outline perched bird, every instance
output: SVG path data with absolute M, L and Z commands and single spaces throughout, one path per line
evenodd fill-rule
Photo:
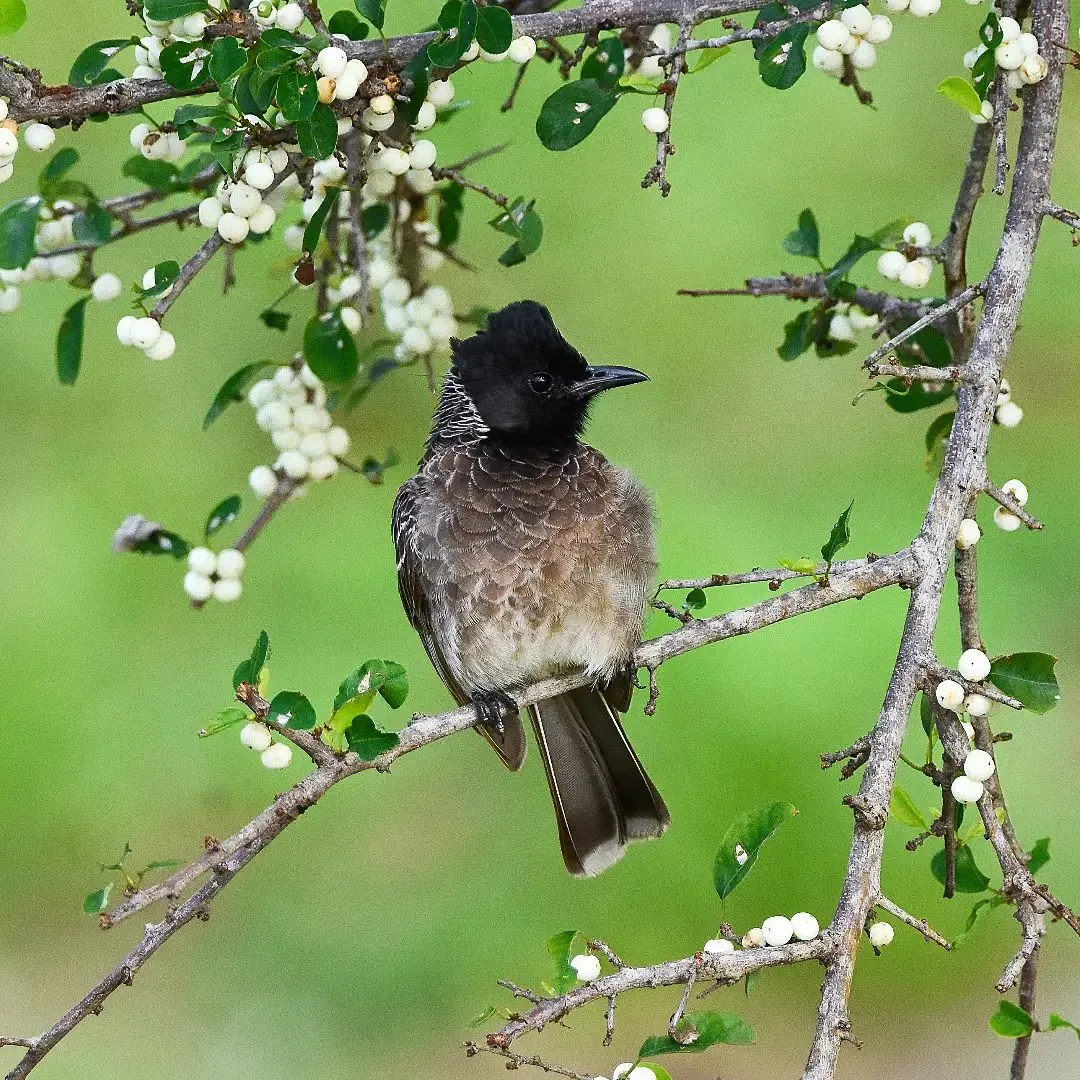
M 472 702 L 481 723 L 479 728 L 511 771 L 522 767 L 527 746 L 513 691 L 545 677 L 584 671 L 593 683 L 529 707 L 555 807 L 563 858 L 572 875 L 596 875 L 619 859 L 628 840 L 661 836 L 671 819 L 622 730 L 617 713 L 628 709 L 634 684 L 633 651 L 641 640 L 643 613 L 656 567 L 651 502 L 636 480 L 580 440 L 591 400 L 598 392 L 647 380 L 633 368 L 589 365 L 557 329 L 547 308 L 533 301 L 519 301 L 489 316 L 485 329 L 464 341 L 453 341 L 453 357 L 418 474 L 400 488 L 392 517 L 402 604 L 440 676 L 458 703 Z

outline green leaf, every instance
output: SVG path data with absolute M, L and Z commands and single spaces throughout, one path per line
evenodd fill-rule
M 660 1054 L 686 1052 L 700 1052 L 716 1044 L 746 1045 L 754 1041 L 754 1030 L 741 1017 L 730 1013 L 710 1011 L 685 1014 L 676 1029 L 676 1039 L 667 1034 L 647 1038 L 638 1052 L 638 1058 L 650 1057 Z
M 269 640 L 267 632 L 263 629 L 260 633 L 250 657 L 239 664 L 234 671 L 232 686 L 234 690 L 238 689 L 242 682 L 254 686 L 258 686 L 261 672 L 265 665 L 269 650 Z
M 207 539 L 222 528 L 234 521 L 239 514 L 241 506 L 241 497 L 237 495 L 231 495 L 219 503 L 209 514 L 205 527 L 204 534 Z
M 812 309 L 801 313 L 784 326 L 784 339 L 776 351 L 783 361 L 792 361 L 805 352 L 814 342 L 814 335 L 816 316 L 816 311 Z
M 339 11 L 332 15 L 328 23 L 328 29 L 331 35 L 344 35 L 354 41 L 359 41 L 367 38 L 369 31 L 368 25 L 360 20 L 354 13 L 347 11 Z
M 934 728 L 934 723 L 932 706 L 926 693 L 920 693 L 920 718 L 923 729 L 929 739 Z
M 345 326 L 337 312 L 329 312 L 313 317 L 307 324 L 304 335 L 304 355 L 311 369 L 323 381 L 334 383 L 346 382 L 355 377 L 360 362 L 354 338 Z
M 821 548 L 821 553 L 827 565 L 826 574 L 837 553 L 842 549 L 847 546 L 850 541 L 849 519 L 853 504 L 853 500 L 834 524 L 828 540 Z
M 144 11 L 146 18 L 158 21 L 166 21 L 180 18 L 187 15 L 206 10 L 207 6 L 206 0 L 146 0 Z
M 1028 855 L 1028 860 L 1027 865 L 1030 872 L 1034 875 L 1050 861 L 1050 838 L 1046 837 L 1037 841 Z
M 168 290 L 178 277 L 180 272 L 180 265 L 174 260 L 168 260 L 157 264 L 154 268 L 154 284 L 149 288 L 140 290 L 139 296 L 145 299 L 159 296 Z
M 43 200 L 38 196 L 32 196 L 7 204 L 0 212 L 0 269 L 22 269 L 29 265 L 35 253 L 35 233 Z
M 81 364 L 84 334 L 85 310 L 90 297 L 85 296 L 73 304 L 64 314 L 58 333 L 56 350 L 58 379 L 63 385 L 73 385 L 77 378 Z
M 662 1066 L 654 1062 L 650 1061 L 646 1063 L 648 1069 L 654 1074 L 655 1080 L 671 1080 L 670 1074 Z
M 409 690 L 408 678 L 405 668 L 401 665 L 393 661 L 384 661 L 385 674 L 383 683 L 379 688 L 380 694 L 392 709 L 397 709 L 403 704 L 407 697 Z
M 479 9 L 476 23 L 475 36 L 480 48 L 487 52 L 497 54 L 506 51 L 509 47 L 513 37 L 513 31 L 511 15 L 505 8 L 493 4 L 489 4 Z
M 809 23 L 800 23 L 790 27 L 775 37 L 762 51 L 759 58 L 759 73 L 763 82 L 770 87 L 781 90 L 789 89 L 802 77 L 806 69 L 805 42 L 811 28 Z
M 341 187 L 330 187 L 320 205 L 305 228 L 303 239 L 303 250 L 309 254 L 314 252 L 317 246 L 326 221 L 341 194 Z
M 319 103 L 317 81 L 313 74 L 305 74 L 293 69 L 282 73 L 277 85 L 277 101 L 283 115 L 290 123 L 305 119 L 311 115 Z
M 592 79 L 583 79 L 563 85 L 545 100 L 535 125 L 537 134 L 542 144 L 548 149 L 558 151 L 567 150 L 580 143 L 593 131 L 599 122 L 615 105 L 619 95 L 609 88 Z
M 177 534 L 163 529 L 158 529 L 145 537 L 130 549 L 134 552 L 142 554 L 161 555 L 169 555 L 177 559 L 183 559 L 188 553 L 190 548 L 186 541 Z
M 197 52 L 205 52 L 201 44 L 196 42 L 178 42 L 168 46 L 161 51 L 159 61 L 163 77 L 170 86 L 183 91 L 192 89 L 202 84 L 207 79 L 208 57 L 200 56 L 193 59 L 192 55 Z
M 944 461 L 945 452 L 955 416 L 955 411 L 950 411 L 937 417 L 930 425 L 925 436 L 926 456 L 925 463 L 928 471 L 932 473 L 939 472 Z
M 684 607 L 689 610 L 701 610 L 706 606 L 707 600 L 705 592 L 699 588 L 695 588 L 688 592 L 684 601 Z
M 723 46 L 719 48 L 707 48 L 695 50 L 686 72 L 687 76 L 696 74 L 704 70 L 731 51 L 730 46 Z
M 450 68 L 456 65 L 470 46 L 474 38 L 478 19 L 478 9 L 473 0 L 468 0 L 463 4 L 451 0 L 440 14 L 440 20 L 446 20 L 448 24 L 443 29 L 456 28 L 456 35 L 452 38 L 437 39 L 428 46 L 427 53 L 428 59 L 433 66 Z
M 836 264 L 827 272 L 824 282 L 829 291 L 833 291 L 850 270 L 868 253 L 880 248 L 881 242 L 877 239 L 860 236 L 856 236 L 849 248 Z
M 967 114 L 981 115 L 981 108 L 982 100 L 974 87 L 965 79 L 959 76 L 950 76 L 939 84 L 936 91 L 959 105 Z
M 1017 699 L 1028 709 L 1038 714 L 1046 714 L 1060 702 L 1060 690 L 1054 670 L 1058 658 L 1046 653 L 1022 652 L 995 658 L 992 662 L 989 680 L 1003 692 Z
M 714 863 L 714 885 L 721 900 L 725 899 L 738 885 L 755 865 L 761 845 L 787 820 L 798 813 L 793 805 L 783 802 L 778 802 L 744 813 L 731 824 L 723 836 Z
M 378 202 L 365 207 L 362 214 L 362 226 L 366 240 L 371 240 L 375 238 L 386 228 L 390 221 L 390 208 L 388 204 L 382 202 Z
M 297 139 L 303 153 L 314 160 L 323 160 L 329 157 L 336 149 L 338 133 L 336 115 L 328 105 L 318 104 L 309 117 L 298 121 L 296 125 Z
M 173 192 L 178 170 L 174 164 L 161 160 L 149 160 L 138 154 L 124 162 L 121 170 L 122 175 L 133 178 L 153 189 L 165 193 Z
M 597 47 L 583 63 L 580 74 L 583 79 L 593 79 L 603 87 L 613 89 L 625 71 L 625 49 L 618 35 L 600 40 Z M 727 50 L 704 50 L 720 53 Z
M 259 70 L 264 72 L 280 74 L 297 64 L 300 58 L 296 52 L 288 48 L 273 47 L 269 49 L 265 47 L 258 51 L 256 58 L 256 64 Z M 267 43 L 263 38 L 264 45 Z
M 246 708 L 235 704 L 226 708 L 213 719 L 207 722 L 197 733 L 200 738 L 208 737 L 216 734 L 252 719 L 252 715 Z
M 546 942 L 546 949 L 555 966 L 555 974 L 549 985 L 553 994 L 562 995 L 578 983 L 577 976 L 570 963 L 575 941 L 580 932 L 575 930 L 566 930 L 555 935 Z
M 1080 1027 L 1064 1018 L 1056 1013 L 1050 1013 L 1046 1031 L 1053 1031 L 1063 1028 L 1072 1029 L 1080 1038 Z
M 816 259 L 820 258 L 820 245 L 818 228 L 815 217 L 811 209 L 807 208 L 800 213 L 798 221 L 798 227 L 786 236 L 782 244 L 783 249 L 793 255 L 810 257 Z
M 282 691 L 275 695 L 270 704 L 266 720 L 266 724 L 278 724 L 294 730 L 309 730 L 317 724 L 317 716 L 315 710 L 306 696 L 299 692 L 291 691 Z
M 105 243 L 112 237 L 114 217 L 100 203 L 93 201 L 84 209 L 75 214 L 72 224 L 74 237 L 77 243 L 96 247 Z
M 27 10 L 24 0 L 0 0 L 0 36 L 9 36 L 18 31 L 24 25 L 27 15 Z
M 952 361 L 952 353 L 947 339 L 941 331 L 933 327 L 927 326 L 909 338 L 897 348 L 898 353 L 910 355 L 918 361 L 938 367 L 947 367 Z
M 999 895 L 991 895 L 975 902 L 967 918 L 964 931 L 952 941 L 954 948 L 958 948 L 967 940 L 982 917 L 997 907 L 1005 905 L 1009 902 Z
M 211 47 L 208 69 L 210 75 L 219 86 L 225 83 L 237 73 L 244 68 L 248 59 L 248 54 L 235 37 L 227 36 L 216 39 Z
M 383 28 L 385 16 L 385 0 L 354 0 L 355 6 L 360 15 L 381 31 Z
M 455 181 L 438 189 L 440 204 L 437 221 L 440 235 L 440 247 L 449 248 L 456 243 L 460 235 L 463 210 L 464 188 Z M 374 204 L 380 206 L 385 204 Z
M 247 390 L 254 381 L 256 375 L 267 366 L 267 361 L 258 361 L 244 366 L 228 377 L 215 396 L 203 420 L 202 427 L 205 431 L 224 411 L 231 403 L 243 401 Z
M 958 844 L 956 852 L 956 860 L 955 875 L 957 892 L 973 894 L 986 891 L 989 885 L 989 878 L 978 868 L 970 847 L 966 844 Z M 943 847 L 931 859 L 931 873 L 944 886 L 945 880 L 945 852 Z
M 400 739 L 397 733 L 383 731 L 377 727 L 373 720 L 364 713 L 355 718 L 345 733 L 346 741 L 350 750 L 355 753 L 363 761 L 372 761 L 400 744 Z
M 48 187 L 49 182 L 58 180 L 68 173 L 79 161 L 79 152 L 71 147 L 66 147 L 57 152 L 50 160 L 41 172 L 39 182 L 39 189 Z M 42 191 L 43 196 L 46 191 Z
M 923 815 L 907 792 L 898 785 L 895 784 L 890 804 L 890 815 L 905 825 L 924 831 L 929 827 Z
M 93 85 L 115 56 L 126 47 L 138 43 L 138 38 L 125 38 L 121 39 L 108 39 L 95 42 L 83 49 L 76 58 L 70 70 L 68 81 L 72 86 L 82 88 Z
M 818 560 L 805 557 L 799 558 L 782 558 L 778 560 L 782 567 L 791 571 L 796 574 L 809 575 L 816 575 L 819 569 L 820 564 Z
M 271 308 L 262 311 L 259 316 L 260 319 L 268 329 L 277 330 L 281 332 L 287 332 L 291 318 L 291 314 Z
M 86 896 L 83 903 L 83 911 L 87 914 L 95 915 L 99 914 L 107 908 L 110 895 L 114 885 L 111 882 L 101 889 Z M 2 9 L 0 9 L 0 20 L 2 20 Z
M 890 380 L 885 384 L 888 390 L 886 397 L 886 404 L 895 411 L 904 414 L 932 407 L 941 403 L 954 395 L 951 385 L 945 384 L 939 389 L 927 389 L 927 384 L 915 381 L 910 387 L 900 378 Z
M 1017 1038 L 1029 1035 L 1037 1030 L 1037 1025 L 1029 1013 L 1018 1005 L 1006 999 L 1002 999 L 999 1003 L 998 1009 L 989 1019 L 990 1027 L 995 1034 L 1007 1038 Z

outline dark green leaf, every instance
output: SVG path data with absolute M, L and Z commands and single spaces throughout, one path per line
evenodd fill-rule
M 893 790 L 890 806 L 890 816 L 910 827 L 924 831 L 929 827 L 923 815 L 907 792 L 897 784 Z
M 135 38 L 109 39 L 95 42 L 83 49 L 77 57 L 70 70 L 68 81 L 71 85 L 80 88 L 93 85 L 117 53 L 137 41 L 136 37 Z
M 380 694 L 392 709 L 397 709 L 403 704 L 407 697 L 409 690 L 407 674 L 403 666 L 393 661 L 384 661 L 384 678 L 379 690 Z
M 200 85 L 207 77 L 208 57 L 191 58 L 196 51 L 205 52 L 200 43 L 192 42 L 178 42 L 162 49 L 159 61 L 163 77 L 169 85 L 179 90 L 189 90 Z
M 638 1052 L 639 1059 L 662 1054 L 684 1052 L 700 1052 L 716 1044 L 746 1045 L 754 1041 L 754 1030 L 741 1018 L 735 1014 L 711 1011 L 685 1014 L 676 1029 L 676 1039 L 667 1034 L 647 1038 Z
M 826 562 L 827 567 L 831 565 L 837 553 L 850 543 L 849 517 L 853 506 L 853 500 L 835 523 L 831 531 L 828 541 L 822 546 L 821 551 L 822 556 Z
M 792 804 L 777 802 L 745 813 L 736 819 L 723 835 L 714 863 L 714 884 L 719 897 L 723 900 L 733 891 L 755 865 L 761 846 L 782 824 L 798 812 Z
M 860 259 L 870 252 L 880 248 L 880 242 L 875 239 L 861 236 L 856 236 L 849 248 L 836 264 L 827 272 L 824 283 L 829 290 L 833 291 L 850 270 L 855 266 Z
M 926 453 L 926 467 L 932 474 L 939 472 L 943 463 L 945 451 L 955 416 L 955 411 L 950 411 L 939 416 L 930 424 L 925 437 Z
M 1046 653 L 1022 652 L 995 658 L 992 663 L 989 679 L 1001 691 L 1017 699 L 1028 709 L 1039 714 L 1046 714 L 1060 702 L 1060 690 L 1054 670 L 1058 658 Z
M 971 850 L 967 844 L 958 844 L 956 852 L 956 891 L 962 893 L 980 893 L 985 891 L 989 885 L 989 878 L 978 868 Z M 931 870 L 934 877 L 944 886 L 945 880 L 945 852 L 943 847 L 931 859 Z
M 999 1003 L 998 1009 L 989 1019 L 990 1026 L 993 1032 L 1001 1037 L 1012 1038 L 1017 1038 L 1029 1035 L 1037 1029 L 1037 1025 L 1029 1013 L 1018 1005 L 1006 999 L 1002 999 Z
M 554 962 L 555 974 L 549 984 L 554 994 L 564 994 L 577 983 L 577 976 L 570 963 L 575 940 L 580 934 L 575 930 L 567 930 L 554 935 L 546 944 L 547 952 Z
M 594 51 L 584 62 L 581 69 L 581 77 L 594 80 L 604 88 L 613 88 L 624 73 L 625 67 L 625 49 L 619 37 L 614 35 L 601 40 Z M 712 50 L 719 53 L 724 50 Z
M 617 93 L 592 79 L 582 79 L 562 86 L 547 98 L 536 121 L 536 132 L 542 144 L 550 150 L 566 150 L 576 145 L 586 138 L 618 100 Z
M 816 259 L 820 258 L 820 250 L 819 231 L 813 211 L 809 208 L 802 211 L 798 220 L 798 227 L 789 234 L 782 243 L 783 249 L 793 255 L 810 257 Z
M 455 181 L 439 189 L 440 206 L 437 221 L 440 237 L 440 247 L 449 248 L 456 243 L 460 235 L 463 204 L 464 188 Z
M 204 530 L 206 538 L 208 538 L 223 527 L 234 521 L 239 514 L 241 506 L 241 499 L 239 495 L 232 495 L 220 502 L 209 514 Z
M 360 20 L 354 13 L 347 11 L 340 11 L 333 14 L 329 20 L 328 28 L 331 35 L 344 35 L 354 41 L 364 40 L 369 32 L 368 25 Z
M 156 555 L 168 555 L 174 558 L 179 559 L 186 557 L 190 549 L 186 541 L 177 534 L 163 529 L 157 529 L 129 549 L 136 553 Z
M 242 401 L 246 392 L 258 373 L 266 367 L 267 361 L 258 361 L 244 366 L 227 378 L 215 396 L 203 420 L 202 427 L 204 431 L 214 422 L 231 403 Z
M 174 191 L 177 170 L 174 164 L 161 160 L 149 160 L 137 154 L 126 161 L 122 167 L 122 175 L 135 179 L 155 190 L 166 193 Z
M 298 62 L 300 58 L 297 53 L 287 48 L 264 48 L 257 52 L 256 65 L 262 71 L 280 74 L 292 67 Z
M 910 354 L 919 361 L 937 367 L 945 367 L 952 363 L 952 354 L 948 341 L 942 332 L 933 327 L 928 326 L 919 331 L 899 346 L 897 351 L 902 354 Z
M 383 731 L 377 727 L 372 719 L 364 713 L 355 718 L 345 733 L 346 741 L 350 749 L 363 761 L 372 761 L 400 744 L 400 739 L 397 733 Z
M 71 147 L 66 147 L 57 152 L 50 160 L 41 172 L 39 182 L 39 188 L 47 187 L 49 182 L 58 180 L 68 173 L 79 161 L 78 151 Z
M 0 0 L 0 36 L 8 36 L 18 31 L 25 22 L 27 14 L 26 6 L 24 0 Z
M 216 39 L 211 47 L 209 64 L 208 68 L 210 75 L 219 86 L 225 83 L 244 67 L 247 62 L 248 56 L 247 52 L 233 36 L 227 36 Z
M 83 909 L 84 913 L 94 915 L 99 914 L 107 908 L 110 895 L 114 885 L 110 883 L 101 889 L 86 896 L 83 903 Z
M 309 254 L 314 252 L 318 244 L 323 228 L 328 217 L 335 206 L 341 193 L 341 187 L 330 187 L 320 205 L 305 228 L 303 240 L 303 250 Z
M 981 101 L 986 101 L 997 69 L 994 48 L 991 48 L 977 58 L 971 70 L 973 84 Z
M 29 265 L 35 253 L 35 233 L 43 200 L 37 196 L 31 196 L 8 204 L 0 212 L 0 269 L 22 269 Z
M 777 349 L 778 354 L 783 361 L 792 361 L 804 353 L 814 342 L 815 310 L 808 310 L 801 313 L 784 326 L 784 338 L 781 344 Z
M 238 689 L 242 682 L 256 687 L 259 682 L 260 673 L 265 665 L 269 650 L 269 639 L 266 630 L 260 632 L 258 639 L 250 657 L 239 664 L 234 671 L 233 680 L 233 690 Z
M 58 377 L 62 384 L 71 385 L 75 383 L 81 366 L 86 306 L 90 296 L 84 296 L 70 307 L 64 315 L 58 332 L 56 352 Z
M 425 100 L 430 81 L 430 71 L 432 63 L 428 54 L 428 49 L 421 49 L 401 72 L 402 76 L 412 87 L 408 103 L 403 111 L 406 121 L 411 124 L 416 121 L 419 111 Z
M 364 208 L 362 215 L 362 227 L 366 239 L 371 240 L 378 236 L 386 228 L 390 221 L 390 208 L 388 204 L 381 202 L 376 202 Z
M 306 696 L 301 693 L 293 691 L 282 691 L 275 695 L 270 704 L 266 720 L 267 724 L 282 724 L 289 729 L 298 730 L 309 730 L 317 724 L 316 712 Z
M 920 717 L 922 728 L 929 739 L 934 728 L 934 723 L 932 707 L 928 697 L 924 692 L 920 696 Z
M 359 359 L 354 338 L 344 325 L 338 313 L 330 312 L 313 317 L 307 324 L 304 335 L 304 351 L 307 362 L 315 374 L 324 381 L 334 383 L 346 382 L 356 375 Z
M 174 260 L 168 260 L 157 264 L 154 268 L 154 284 L 149 288 L 140 290 L 140 298 L 150 298 L 159 296 L 168 290 L 180 274 L 180 265 Z
M 781 90 L 790 89 L 806 71 L 805 42 L 811 28 L 808 23 L 799 23 L 780 33 L 762 50 L 759 60 L 759 73 L 763 82 L 770 87 Z
M 495 5 L 489 4 L 479 9 L 476 25 L 475 36 L 480 48 L 487 52 L 497 54 L 506 51 L 509 47 L 513 37 L 513 31 L 511 15 L 505 8 Z
M 1050 838 L 1046 837 L 1037 841 L 1028 856 L 1028 870 L 1034 875 L 1050 861 Z
M 74 237 L 77 243 L 93 246 L 98 246 L 106 242 L 111 238 L 113 229 L 113 217 L 100 203 L 93 201 L 84 209 L 75 214 L 72 225 Z
M 695 588 L 688 592 L 684 601 L 684 607 L 690 610 L 701 610 L 706 606 L 707 598 L 703 589 Z
M 206 0 L 146 0 L 144 11 L 146 17 L 156 21 L 168 21 L 206 10 L 207 6 Z
M 890 380 L 885 384 L 888 390 L 886 397 L 886 404 L 895 411 L 904 414 L 932 407 L 941 403 L 953 396 L 952 385 L 945 384 L 939 389 L 927 389 L 928 384 L 915 382 L 908 386 L 904 380 L 898 378 Z
M 428 46 L 427 55 L 432 66 L 450 68 L 457 64 L 473 42 L 478 20 L 478 9 L 473 0 L 467 0 L 465 4 L 455 3 L 444 5 L 440 18 L 452 18 L 456 13 L 456 21 L 451 24 L 457 31 L 453 38 L 437 39 Z
M 262 311 L 259 316 L 260 320 L 265 324 L 267 328 L 283 332 L 287 331 L 291 318 L 289 313 L 276 310 L 271 307 Z
M 316 160 L 324 160 L 334 152 L 337 144 L 337 117 L 328 105 L 318 104 L 310 116 L 296 122 L 297 140 L 303 153 L 307 156 Z
M 954 948 L 958 948 L 967 940 L 982 917 L 997 907 L 1005 905 L 1009 902 L 999 895 L 991 895 L 975 902 L 967 918 L 964 931 L 952 941 Z
M 278 81 L 277 92 L 277 100 L 283 116 L 291 123 L 310 117 L 318 104 L 318 92 L 317 81 L 313 74 L 305 74 L 293 69 L 283 73 Z
M 385 0 L 354 0 L 355 6 L 360 14 L 379 30 L 383 29 L 385 14 Z

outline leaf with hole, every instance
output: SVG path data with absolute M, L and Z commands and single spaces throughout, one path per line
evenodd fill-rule
M 614 88 L 625 71 L 625 49 L 619 37 L 614 35 L 601 40 L 594 51 L 586 59 L 581 68 L 581 78 L 592 79 L 605 88 Z
M 346 382 L 355 377 L 360 362 L 354 338 L 342 321 L 339 313 L 333 311 L 312 317 L 305 328 L 304 339 L 304 352 L 307 362 L 315 374 L 325 382 L 336 383 Z
M 583 79 L 563 85 L 545 100 L 535 125 L 537 134 L 542 144 L 550 150 L 560 151 L 569 149 L 583 141 L 617 102 L 618 96 L 613 90 L 592 79 Z
M 739 816 L 727 829 L 721 841 L 714 863 L 713 875 L 715 888 L 721 900 L 725 899 L 741 882 L 755 865 L 762 845 L 789 819 L 799 813 L 793 805 L 783 802 L 777 802 L 747 812 Z
M 161 50 L 159 61 L 164 80 L 175 89 L 183 91 L 190 90 L 202 84 L 207 78 L 209 58 L 204 48 L 197 42 L 177 42 Z
M 204 530 L 204 534 L 207 539 L 222 528 L 231 523 L 238 517 L 241 507 L 241 499 L 239 495 L 231 495 L 215 506 L 208 516 Z
M 704 1011 L 693 1013 L 686 1013 L 677 1025 L 674 1038 L 668 1033 L 647 1038 L 638 1052 L 639 1059 L 660 1054 L 703 1051 L 717 1044 L 736 1045 L 748 1045 L 754 1041 L 754 1030 L 740 1017 L 732 1013 L 713 1011 Z
M 310 117 L 318 104 L 318 92 L 317 81 L 311 73 L 302 73 L 294 68 L 283 73 L 278 81 L 276 94 L 279 107 L 285 119 L 290 122 L 296 122 Z
M 304 694 L 294 691 L 282 691 L 277 694 L 270 703 L 266 719 L 266 724 L 276 724 L 294 730 L 309 730 L 317 724 L 316 711 Z
M 802 77 L 806 69 L 805 42 L 811 28 L 808 23 L 799 23 L 783 31 L 774 38 L 761 52 L 758 65 L 761 78 L 766 85 L 779 90 L 789 89 Z

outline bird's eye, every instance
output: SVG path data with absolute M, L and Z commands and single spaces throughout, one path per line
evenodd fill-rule
M 548 372 L 536 372 L 529 378 L 529 386 L 536 394 L 545 394 L 551 391 L 554 385 L 554 379 Z

